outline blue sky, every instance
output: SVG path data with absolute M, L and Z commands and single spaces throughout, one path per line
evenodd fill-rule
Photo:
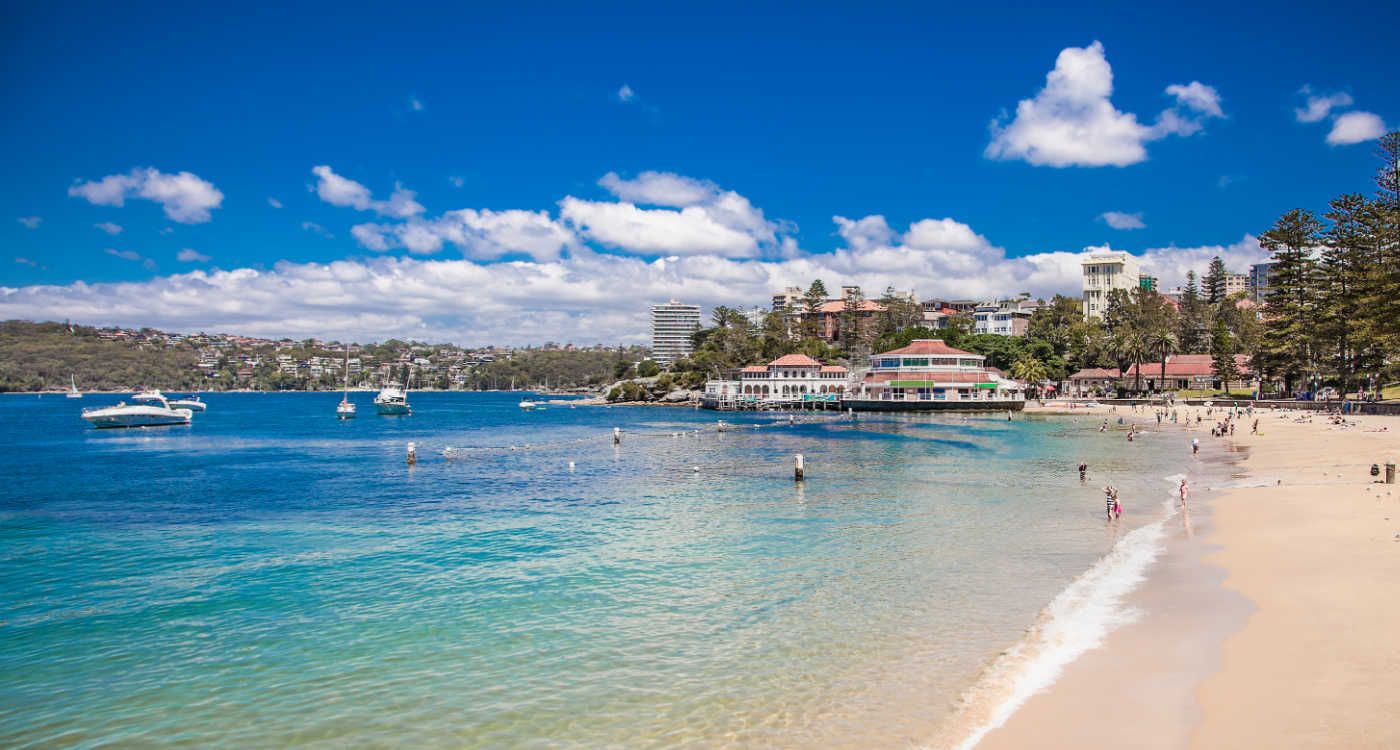
M 357 10 L 335 5 L 243 10 L 226 18 L 207 9 L 56 4 L 6 5 L 0 59 L 0 146 L 4 151 L 0 317 L 72 317 L 89 322 L 376 338 L 405 334 L 462 341 L 635 340 L 645 333 L 644 307 L 657 297 L 678 296 L 705 303 L 760 304 L 772 287 L 822 274 L 826 281 L 913 287 L 923 296 L 1072 292 L 1078 252 L 1105 245 L 1142 254 L 1169 281 L 1218 250 L 1240 265 L 1258 256 L 1251 237 L 1292 206 L 1319 208 L 1340 191 L 1371 191 L 1375 122 L 1400 123 L 1400 91 L 1392 66 L 1397 6 L 1337 3 L 1314 9 L 1222 4 L 1172 7 L 963 5 L 719 6 L 676 11 L 664 4 L 585 6 L 571 4 Z

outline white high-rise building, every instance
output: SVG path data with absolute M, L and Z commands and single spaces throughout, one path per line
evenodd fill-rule
M 1127 252 L 1114 251 L 1091 254 L 1082 260 L 1083 284 L 1083 313 L 1086 319 L 1101 318 L 1107 306 L 1109 292 L 1117 288 L 1129 292 L 1140 286 L 1140 270 L 1137 258 Z
M 699 305 L 683 304 L 673 298 L 668 303 L 651 306 L 652 359 L 664 366 L 689 356 L 693 351 L 691 335 L 700 327 L 701 314 Z

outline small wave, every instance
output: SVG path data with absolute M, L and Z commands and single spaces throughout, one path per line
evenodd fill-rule
M 1146 572 L 1162 550 L 1166 518 L 1130 531 L 1101 559 L 1064 589 L 1042 612 L 1024 640 L 1001 654 L 964 699 L 964 707 L 986 704 L 986 714 L 975 722 L 969 734 L 956 745 L 957 750 L 971 750 L 989 733 L 1004 724 L 1030 697 L 1053 684 L 1066 666 L 1083 654 L 1099 646 L 1108 633 L 1137 619 L 1139 612 L 1125 605 L 1123 599 L 1146 578 Z

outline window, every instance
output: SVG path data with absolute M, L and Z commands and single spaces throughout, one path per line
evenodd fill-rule
M 876 368 L 889 369 L 898 368 L 900 365 L 900 359 L 896 358 L 886 358 L 878 360 Z
M 904 367 L 925 367 L 929 366 L 929 358 L 905 358 L 901 361 Z

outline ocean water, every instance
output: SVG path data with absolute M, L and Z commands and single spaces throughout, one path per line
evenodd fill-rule
M 412 417 L 378 417 L 363 393 L 357 420 L 335 420 L 336 394 L 207 394 L 208 410 L 187 427 L 98 431 L 77 419 L 79 410 L 117 397 L 0 396 L 0 747 L 479 747 L 483 748 L 874 747 L 944 742 L 991 722 L 1129 613 L 1117 601 L 1150 564 L 1177 475 L 1200 471 L 1182 434 L 1150 431 L 1131 443 L 1090 417 L 819 415 L 789 425 L 787 416 L 722 414 L 684 409 L 555 406 L 524 414 L 511 394 L 417 393 Z M 1101 486 L 1112 481 L 1126 504 L 1122 522 L 1105 522 Z M 807 456 L 807 482 L 791 479 L 794 453 Z M 404 461 L 409 441 L 417 444 L 418 465 Z M 1081 484 L 1075 466 L 1089 461 L 1090 481 Z M 716 431 L 718 418 L 739 429 Z

